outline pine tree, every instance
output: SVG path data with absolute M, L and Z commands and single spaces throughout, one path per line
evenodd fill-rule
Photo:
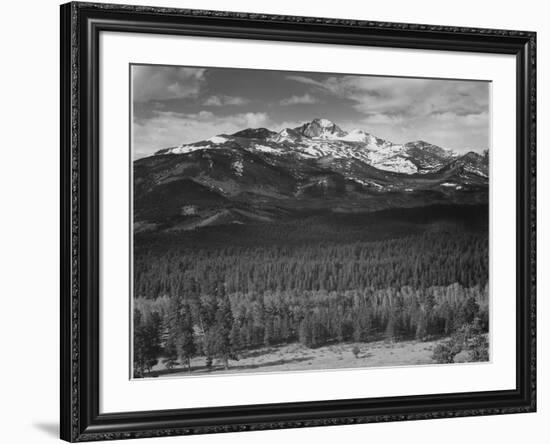
M 264 330 L 264 345 L 267 346 L 272 345 L 274 341 L 274 336 L 273 321 L 271 317 L 266 317 L 266 318 Z
M 178 323 L 177 327 L 178 335 L 176 342 L 177 346 L 177 353 L 179 357 L 187 362 L 188 372 L 191 372 L 191 359 L 197 352 L 194 336 L 193 319 L 190 305 L 186 303 L 182 305 L 178 318 Z
M 235 322 L 232 327 L 230 335 L 231 350 L 234 356 L 243 348 L 243 346 L 241 334 L 241 327 Z
M 133 317 L 134 327 L 134 373 L 135 377 L 143 377 L 145 372 L 150 372 L 153 366 L 158 362 L 158 358 L 161 349 L 160 344 L 160 336 L 162 320 L 158 312 L 152 312 L 145 322 L 140 311 L 135 308 Z
M 150 372 L 153 366 L 157 364 L 158 360 L 158 357 L 161 352 L 161 343 L 160 338 L 162 326 L 162 319 L 159 313 L 155 311 L 151 315 L 149 320 L 147 324 L 147 354 L 148 358 L 147 365 L 147 370 Z
M 233 325 L 233 318 L 230 303 L 228 297 L 223 297 L 218 300 L 213 334 L 214 350 L 215 355 L 220 357 L 223 361 L 225 369 L 229 369 L 229 365 L 228 361 L 232 353 L 231 340 L 231 332 Z
M 146 356 L 146 334 L 143 321 L 142 323 L 142 316 L 140 311 L 134 308 L 133 321 L 133 355 L 134 373 L 134 377 L 143 377 L 145 368 Z
M 300 321 L 299 332 L 299 339 L 300 343 L 307 347 L 311 347 L 313 342 L 312 339 L 312 331 L 311 320 L 308 314 Z
M 216 321 L 217 302 L 215 297 L 211 296 L 202 296 L 199 302 L 199 326 L 202 332 L 202 351 L 206 357 L 206 366 L 208 370 L 211 370 L 213 362 L 213 354 L 215 353 L 216 341 L 214 328 Z

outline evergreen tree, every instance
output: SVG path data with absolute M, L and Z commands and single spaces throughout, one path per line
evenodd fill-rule
M 206 357 L 206 366 L 208 370 L 211 370 L 213 362 L 213 357 L 216 347 L 215 327 L 216 320 L 217 302 L 215 297 L 205 295 L 200 298 L 199 305 L 199 326 L 202 333 L 202 342 L 201 344 L 202 352 Z
M 147 339 L 145 327 L 142 321 L 142 316 L 140 311 L 134 308 L 133 323 L 133 351 L 134 377 L 143 377 L 147 358 L 147 347 L 146 343 Z
M 300 343 L 307 347 L 312 347 L 312 330 L 311 321 L 309 315 L 307 315 L 300 321 L 299 332 L 299 339 Z
M 158 357 L 161 351 L 160 342 L 160 336 L 162 320 L 158 312 L 153 312 L 146 321 L 139 310 L 135 309 L 133 318 L 134 326 L 134 373 L 135 377 L 143 377 L 145 372 L 150 372 L 152 368 L 158 361 Z
M 184 303 L 181 308 L 178 317 L 178 323 L 177 328 L 178 334 L 176 343 L 177 345 L 177 353 L 179 358 L 187 363 L 188 372 L 191 372 L 191 359 L 196 353 L 197 349 L 195 344 L 193 324 L 191 309 L 189 303 Z
M 271 317 L 266 317 L 264 331 L 264 345 L 267 346 L 272 345 L 274 342 L 274 336 L 273 321 Z
M 215 323 L 213 329 L 213 345 L 215 355 L 220 357 L 222 360 L 226 369 L 229 369 L 229 359 L 232 354 L 231 337 L 231 332 L 233 325 L 233 318 L 230 303 L 228 297 L 223 297 L 218 299 L 216 315 L 215 316 Z
M 232 327 L 231 330 L 230 337 L 231 349 L 234 355 L 236 355 L 243 347 L 243 345 L 241 333 L 241 327 L 235 322 Z

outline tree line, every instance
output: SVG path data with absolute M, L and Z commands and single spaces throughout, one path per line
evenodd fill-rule
M 249 293 L 282 292 L 294 290 L 305 291 L 343 291 L 368 288 L 378 289 L 407 287 L 420 288 L 451 285 L 456 282 L 465 287 L 484 286 L 488 279 L 488 238 L 486 233 L 466 232 L 432 233 L 374 242 L 358 241 L 343 244 L 329 239 L 307 244 L 247 245 L 232 245 L 202 248 L 196 246 L 176 245 L 160 249 L 148 248 L 136 249 L 134 261 L 134 296 L 153 299 L 165 295 L 173 297 L 183 295 L 188 299 L 196 299 L 205 294 L 212 294 L 219 280 L 223 281 L 227 293 Z

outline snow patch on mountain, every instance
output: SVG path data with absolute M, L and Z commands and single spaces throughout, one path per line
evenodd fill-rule
M 362 130 L 358 129 L 354 129 L 345 135 L 340 138 L 340 140 L 344 141 L 357 142 L 367 142 L 369 138 L 369 134 Z
M 417 173 L 418 169 L 410 160 L 400 156 L 395 156 L 373 163 L 372 165 L 379 169 L 387 171 L 396 172 L 406 174 L 412 174 Z
M 480 169 L 475 167 L 466 166 L 465 165 L 464 170 L 469 172 L 481 176 L 485 178 L 488 178 L 488 175 Z
M 286 141 L 289 142 L 293 142 L 297 139 L 297 135 L 290 129 L 289 128 L 285 128 L 276 135 L 269 139 L 272 141 L 276 143 L 281 143 Z
M 334 123 L 327 119 L 321 118 L 320 119 L 316 119 L 316 120 L 320 126 L 326 128 L 334 126 Z
M 241 161 L 240 159 L 234 162 L 233 161 L 232 167 L 235 172 L 238 176 L 242 176 L 243 174 L 244 166 L 242 160 Z
M 354 181 L 364 186 L 373 186 L 379 189 L 382 189 L 383 187 L 383 186 L 373 181 L 368 181 L 357 178 L 353 177 L 355 178 L 352 178 Z
M 207 140 L 215 144 L 222 144 L 228 141 L 229 140 L 225 137 L 221 136 L 217 135 L 219 136 L 214 136 L 208 139 Z
M 252 151 L 258 151 L 268 153 L 277 154 L 281 154 L 281 150 L 268 146 L 260 144 L 254 144 L 253 147 Z
M 190 153 L 195 151 L 207 149 L 212 147 L 212 145 L 208 144 L 204 145 L 182 145 L 178 147 L 168 149 L 159 151 L 158 154 L 185 154 Z

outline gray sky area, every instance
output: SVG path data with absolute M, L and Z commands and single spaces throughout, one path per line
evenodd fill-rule
M 132 65 L 133 129 L 134 159 L 151 154 L 159 149 L 202 140 L 221 133 L 232 133 L 245 128 L 265 127 L 275 131 L 288 127 L 293 128 L 316 117 L 329 119 L 346 131 L 358 128 L 395 143 L 402 143 L 421 139 L 440 146 L 462 152 L 470 150 L 479 151 L 489 147 L 489 83 L 480 81 L 441 80 L 300 72 L 241 69 Z

